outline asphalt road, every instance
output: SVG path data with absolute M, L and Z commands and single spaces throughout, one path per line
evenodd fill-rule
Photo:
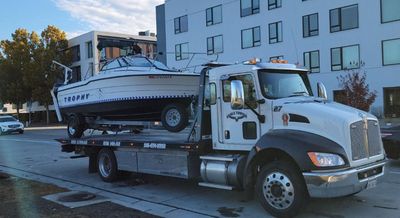
M 0 171 L 20 177 L 56 185 L 71 190 L 84 191 L 103 196 L 112 202 L 152 214 L 165 217 L 263 217 L 268 216 L 256 200 L 246 201 L 242 192 L 211 189 L 197 186 L 194 182 L 155 176 L 132 177 L 112 184 L 102 182 L 97 174 L 87 174 L 88 158 L 70 159 L 71 154 L 61 153 L 59 144 L 52 139 L 64 137 L 66 130 L 58 129 L 37 129 L 35 130 L 26 130 L 24 135 L 6 135 L 0 136 Z M 310 203 L 300 217 L 400 217 L 400 161 L 390 161 L 386 169 L 386 173 L 376 188 L 364 191 L 354 196 L 344 198 L 326 199 L 312 199 Z

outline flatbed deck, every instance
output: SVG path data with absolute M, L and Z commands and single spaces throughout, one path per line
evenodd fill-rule
M 102 134 L 95 134 L 76 139 L 67 138 L 57 139 L 63 146 L 63 151 L 67 152 L 71 152 L 74 150 L 72 146 L 95 146 L 122 147 L 146 148 L 153 149 L 183 149 L 187 150 L 198 149 L 200 142 L 188 141 L 188 139 L 190 132 L 190 128 L 189 128 L 177 133 L 168 132 L 167 130 L 159 129 L 147 129 L 138 134 L 132 133 L 117 133 L 101 135 Z

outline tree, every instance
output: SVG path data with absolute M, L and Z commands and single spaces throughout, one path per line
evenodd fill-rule
M 33 50 L 33 56 L 34 62 L 31 73 L 25 77 L 33 86 L 31 87 L 33 91 L 32 94 L 33 99 L 46 107 L 46 121 L 49 125 L 49 107 L 52 103 L 52 99 L 50 93 L 50 91 L 58 80 L 62 79 L 62 75 L 61 70 L 52 67 L 52 61 L 55 60 L 69 66 L 72 60 L 70 55 L 67 51 L 68 47 L 68 41 L 66 37 L 66 33 L 54 26 L 49 26 L 44 30 L 42 31 L 38 47 Z
M 30 72 L 32 70 L 31 65 L 33 60 L 32 57 L 32 48 L 35 47 L 37 36 L 34 32 L 30 33 L 25 29 L 17 29 L 12 35 L 12 40 L 4 40 L 0 41 L 1 57 L 0 85 L 1 89 L 0 100 L 3 102 L 14 103 L 17 107 L 17 115 L 19 118 L 19 110 L 23 102 L 24 103 L 31 99 L 31 91 L 30 86 L 25 83 L 23 79 L 25 74 Z
M 369 111 L 370 107 L 374 102 L 378 92 L 369 90 L 369 86 L 366 82 L 366 75 L 365 71 L 357 70 L 351 70 L 348 74 L 339 76 L 338 78 L 339 85 L 344 91 L 344 103 L 348 105 L 365 111 Z

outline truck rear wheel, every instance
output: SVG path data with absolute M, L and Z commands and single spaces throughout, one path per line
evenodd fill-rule
M 68 121 L 68 125 L 67 129 L 68 135 L 70 138 L 78 138 L 82 137 L 83 133 L 85 129 L 84 130 L 84 125 L 80 117 L 76 115 L 73 115 L 69 117 Z
M 263 167 L 258 176 L 256 186 L 256 191 L 258 198 L 265 210 L 266 210 L 274 216 L 281 217 L 291 217 L 296 215 L 308 200 L 308 194 L 302 176 L 294 166 L 285 161 L 278 160 L 268 164 Z
M 171 132 L 178 132 L 182 130 L 187 126 L 188 122 L 188 114 L 185 107 L 181 104 L 177 104 L 173 103 L 175 104 L 170 104 L 165 107 L 162 112 L 161 117 L 162 124 L 164 128 Z
M 115 181 L 118 177 L 118 173 L 117 162 L 113 151 L 107 148 L 104 148 L 99 152 L 98 157 L 98 171 L 99 175 L 103 181 L 107 182 L 111 182 Z

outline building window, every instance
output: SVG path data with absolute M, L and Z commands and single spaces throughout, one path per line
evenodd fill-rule
M 177 44 L 175 47 L 175 58 L 177 61 L 182 60 L 188 59 L 189 57 L 189 52 L 188 43 L 184 43 L 180 44 Z
M 242 43 L 242 49 L 254 47 L 262 45 L 261 44 L 260 27 L 254 27 L 252 28 L 246 29 L 241 31 L 242 40 L 241 45 Z
M 303 16 L 303 37 L 317 36 L 319 33 L 319 26 L 318 17 L 318 13 L 314 13 L 316 14 L 312 14 Z
M 358 28 L 359 23 L 358 20 L 358 6 L 356 3 L 355 5 L 345 6 L 347 7 L 338 8 L 330 10 L 330 32 L 335 32 Z
M 221 35 L 217 36 L 207 38 L 207 54 L 209 55 L 222 53 L 223 51 L 223 36 Z
M 270 23 L 269 26 L 269 43 L 272 44 L 276 43 L 281 42 L 283 41 L 282 34 L 282 21 L 278 21 L 280 22 Z
M 305 52 L 303 54 L 304 61 L 304 65 L 308 70 L 309 68 L 310 72 L 315 73 L 320 72 L 320 63 L 319 50 L 315 50 L 317 51 L 313 51 Z
M 80 66 L 76 66 L 71 68 L 72 70 L 72 77 L 71 82 L 77 82 L 82 80 L 81 75 L 81 68 Z
M 93 56 L 93 50 L 92 41 L 90 41 L 86 43 L 87 53 L 87 58 L 92 58 Z
M 268 0 L 268 10 L 270 10 L 282 7 L 282 0 Z
M 396 21 L 399 21 L 400 19 L 400 1 L 398 0 L 381 0 L 381 22 L 384 23 Z
M 75 46 L 74 46 L 70 48 L 72 55 L 72 62 L 75 62 L 80 61 L 80 47 L 81 46 L 77 45 Z
M 278 55 L 280 56 L 272 56 L 268 59 L 271 61 L 276 60 L 283 60 L 284 58 L 284 56 L 282 55 Z
M 355 69 L 360 67 L 360 52 L 359 45 L 353 45 L 351 46 L 339 47 L 331 49 L 331 70 L 334 71 L 344 70 Z
M 396 39 L 394 39 L 382 41 L 382 51 L 383 65 L 389 65 L 400 64 L 400 38 Z
M 182 16 L 174 19 L 175 34 L 186 32 L 188 31 L 188 16 L 186 15 L 184 16 Z
M 386 118 L 396 118 L 400 117 L 400 87 L 394 87 L 392 88 L 384 88 L 384 113 Z
M 260 9 L 260 7 L 259 0 L 242 0 L 240 1 L 241 11 L 241 17 L 249 16 L 250 15 L 259 13 Z
M 94 74 L 94 64 L 93 63 L 89 63 L 89 67 L 88 71 L 90 74 L 90 76 L 93 76 Z M 85 80 L 87 78 L 86 76 Z
M 222 23 L 222 5 L 218 5 L 220 6 L 217 6 L 206 9 L 206 25 L 209 26 L 217 24 Z

